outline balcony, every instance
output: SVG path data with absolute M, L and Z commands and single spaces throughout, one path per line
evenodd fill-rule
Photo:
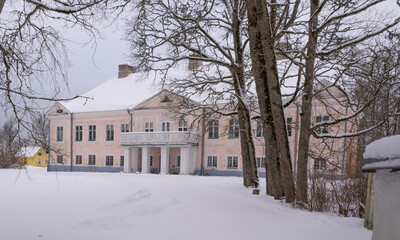
M 120 144 L 123 146 L 128 146 L 149 145 L 198 145 L 199 141 L 199 137 L 197 134 L 189 132 L 131 132 L 127 133 L 121 133 L 120 138 Z

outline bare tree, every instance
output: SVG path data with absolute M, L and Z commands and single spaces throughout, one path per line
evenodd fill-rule
M 208 94 L 206 98 L 209 104 L 215 104 L 220 100 L 230 100 L 229 108 L 234 110 L 238 117 L 239 124 L 243 166 L 244 186 L 258 187 L 258 180 L 255 153 L 255 147 L 251 124 L 251 100 L 248 94 L 251 81 L 247 73 L 249 68 L 247 54 L 247 36 L 244 28 L 246 21 L 246 15 L 243 1 L 239 0 L 229 1 L 213 1 L 192 0 L 188 1 L 159 1 L 151 2 L 143 1 L 138 4 L 137 8 L 139 13 L 131 22 L 128 35 L 133 47 L 134 57 L 138 62 L 139 68 L 150 69 L 168 69 L 178 64 L 183 60 L 202 62 L 204 66 L 193 70 L 195 76 L 191 79 L 181 79 L 177 78 L 169 82 L 170 88 L 184 96 Z M 165 64 L 160 66 L 156 64 L 161 62 Z M 220 114 L 231 115 L 227 113 L 220 112 Z
M 31 129 L 30 133 L 32 136 L 33 145 L 34 144 L 41 147 L 47 154 L 50 152 L 50 147 L 49 143 L 50 137 L 50 123 L 43 112 L 32 112 L 31 115 Z
M 18 165 L 17 159 L 15 155 L 20 149 L 22 145 L 22 142 L 19 137 L 16 125 L 17 125 L 17 121 L 15 119 L 11 119 L 6 121 L 0 130 L 0 168 L 7 168 Z

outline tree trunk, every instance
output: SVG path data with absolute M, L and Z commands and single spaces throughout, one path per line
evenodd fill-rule
M 292 171 L 289 145 L 287 135 L 281 95 L 274 48 L 274 39 L 271 32 L 271 21 L 265 1 L 261 0 L 252 1 L 246 0 L 246 4 L 249 22 L 249 29 L 251 56 L 253 64 L 258 64 L 263 65 L 263 68 L 253 68 L 257 89 L 260 85 L 264 85 L 264 94 L 257 98 L 265 98 L 268 94 L 271 110 L 270 114 L 272 115 L 276 139 L 282 184 L 287 203 L 294 202 L 295 196 L 295 190 L 294 179 Z M 261 112 L 266 110 L 260 105 Z M 262 69 L 264 70 L 257 74 Z M 259 61 L 263 58 L 262 62 Z
M 243 180 L 244 186 L 258 188 L 259 184 L 256 162 L 256 154 L 254 141 L 252 132 L 250 108 L 247 101 L 245 80 L 244 73 L 244 66 L 242 36 L 241 28 L 242 24 L 239 17 L 240 1 L 236 0 L 232 3 L 234 4 L 232 14 L 232 31 L 235 54 L 235 64 L 231 69 L 235 91 L 238 101 L 238 117 L 240 133 L 240 139 L 242 154 Z
M 300 115 L 301 119 L 301 123 L 299 141 L 298 163 L 297 174 L 297 193 L 296 198 L 298 202 L 308 203 L 308 192 L 307 173 L 309 145 L 309 141 L 311 133 L 310 125 L 311 127 L 312 107 L 314 77 L 314 66 L 316 57 L 317 33 L 313 30 L 317 27 L 318 21 L 318 14 L 313 14 L 318 10 L 319 4 L 319 0 L 310 0 L 310 19 L 308 29 L 308 43 L 304 84 L 302 100 L 302 106 Z

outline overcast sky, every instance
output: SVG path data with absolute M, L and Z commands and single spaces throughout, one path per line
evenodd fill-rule
M 121 20 L 114 23 L 110 26 L 106 26 L 98 27 L 100 32 L 102 32 L 104 39 L 97 39 L 97 46 L 96 50 L 92 44 L 85 45 L 68 43 L 70 61 L 72 66 L 69 69 L 68 78 L 69 90 L 63 88 L 63 97 L 70 97 L 82 94 L 104 82 L 111 78 L 116 77 L 118 72 L 118 64 L 131 62 L 128 57 L 129 49 L 127 44 L 124 40 L 124 21 Z M 76 29 L 72 29 L 65 33 L 66 37 L 74 41 L 78 41 L 82 43 L 86 41 L 87 37 L 86 33 Z M 385 12 L 390 11 L 395 15 L 400 16 L 400 9 L 396 4 L 396 0 L 389 0 L 378 6 Z M 5 119 L 3 110 L 0 113 L 0 124 L 2 125 Z M 53 104 L 54 103 L 48 103 L 43 105 L 43 111 Z

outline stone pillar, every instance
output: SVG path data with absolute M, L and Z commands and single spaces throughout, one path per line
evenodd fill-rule
M 180 174 L 189 174 L 189 166 L 190 152 L 188 147 L 181 147 L 180 150 L 181 161 L 180 170 Z
M 161 147 L 161 159 L 160 174 L 169 174 L 169 147 Z
M 150 160 L 149 162 L 150 154 L 150 148 L 146 146 L 140 148 L 142 148 L 142 173 L 150 173 Z
M 131 152 L 131 148 L 129 147 L 124 147 L 124 172 L 127 173 L 132 172 L 132 167 Z
M 132 165 L 132 171 L 135 173 L 139 171 L 139 148 L 133 148 L 132 150 L 133 154 L 132 152 L 133 157 L 132 162 L 133 162 Z
M 196 155 L 197 157 L 196 151 L 196 147 L 190 147 L 189 150 L 189 159 L 188 170 L 188 174 L 190 174 L 194 172 L 195 172 L 196 168 Z

